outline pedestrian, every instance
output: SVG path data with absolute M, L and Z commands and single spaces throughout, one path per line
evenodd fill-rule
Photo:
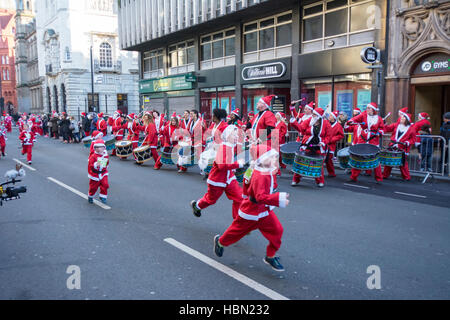
M 63 114 L 60 122 L 61 132 L 63 138 L 63 142 L 65 143 L 69 143 L 70 141 L 70 121 L 67 116 L 66 114 Z
M 283 228 L 273 209 L 275 207 L 285 208 L 289 203 L 289 195 L 285 192 L 275 192 L 277 185 L 276 175 L 278 168 L 278 152 L 265 145 L 258 145 L 256 153 L 259 154 L 249 182 L 248 188 L 246 192 L 247 196 L 243 201 L 239 209 L 238 215 L 222 235 L 216 235 L 214 238 L 214 252 L 219 257 L 223 256 L 224 247 L 227 247 L 237 242 L 252 231 L 258 229 L 269 242 L 269 244 L 266 249 L 266 255 L 263 261 L 268 264 L 276 271 L 280 272 L 284 270 L 279 258 L 275 256 L 281 245 L 281 240 L 283 233 Z
M 449 162 L 448 155 L 449 151 L 448 151 L 450 140 L 450 112 L 446 112 L 444 115 L 443 119 L 443 123 L 440 129 L 440 136 L 444 137 L 445 143 L 441 144 L 441 158 L 440 160 L 441 166 L 444 161 L 444 174 L 447 174 L 449 171 Z
M 431 126 L 428 124 L 424 124 L 421 128 L 418 133 L 420 136 L 420 143 L 419 148 L 421 164 L 421 167 L 420 171 L 426 171 L 428 172 L 432 171 L 432 162 L 433 148 L 434 150 L 433 143 L 433 139 L 427 136 L 431 135 Z
M 80 141 L 80 125 L 78 121 L 76 120 L 75 120 L 74 116 L 72 116 L 70 117 L 71 123 L 72 132 L 73 140 L 74 142 L 79 143 Z
M 23 123 L 23 131 L 20 133 L 19 138 L 21 140 L 22 144 L 22 155 L 27 155 L 27 158 L 28 164 L 32 164 L 32 149 L 34 144 L 35 134 L 32 130 L 32 129 L 27 123 Z
M 1 156 L 4 157 L 6 156 L 5 151 L 6 146 L 6 142 L 7 138 L 6 137 L 7 129 L 3 120 L 0 124 L 0 146 Z
M 100 139 L 93 141 L 94 153 L 90 155 L 88 163 L 89 190 L 88 199 L 88 203 L 93 203 L 93 199 L 99 188 L 100 190 L 99 197 L 102 203 L 107 204 L 108 187 L 109 189 L 108 177 L 109 173 L 108 172 L 109 158 L 104 141 Z
M 232 216 L 234 220 L 237 217 L 239 208 L 242 202 L 242 190 L 234 174 L 234 169 L 243 168 L 245 163 L 244 159 L 235 160 L 235 148 L 239 135 L 238 128 L 233 125 L 229 125 L 222 133 L 222 142 L 218 148 L 217 154 L 208 178 L 207 183 L 208 188 L 206 193 L 200 200 L 191 200 L 191 206 L 194 214 L 197 218 L 201 216 L 201 211 L 212 205 L 214 205 L 224 192 L 229 199 L 233 201 L 232 210 Z

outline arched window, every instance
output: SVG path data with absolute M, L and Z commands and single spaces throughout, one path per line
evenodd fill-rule
M 100 67 L 103 68 L 112 68 L 112 48 L 110 44 L 106 42 L 105 42 L 100 45 Z

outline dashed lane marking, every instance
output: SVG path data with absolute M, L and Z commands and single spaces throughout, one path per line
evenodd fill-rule
M 397 192 L 393 192 L 397 194 L 404 195 L 414 197 L 423 198 L 427 198 L 426 196 L 414 194 L 399 192 L 395 191 Z
M 171 238 L 165 238 L 164 241 L 179 249 L 219 271 L 220 271 L 249 287 L 270 298 L 274 300 L 289 300 L 288 298 L 276 292 L 253 280 L 218 262 L 189 247 Z
M 344 183 L 344 185 L 354 187 L 365 189 L 370 189 L 369 187 L 357 185 L 352 184 Z
M 48 177 L 48 181 L 49 180 L 72 192 L 85 199 L 86 200 L 88 200 L 88 195 L 85 194 L 63 183 L 51 177 Z M 110 210 L 112 208 L 108 206 L 97 200 L 94 200 L 94 204 L 106 210 Z
M 28 165 L 17 159 L 13 158 L 14 161 L 20 164 L 26 168 L 32 171 L 36 171 L 36 169 L 31 167 L 31 166 Z

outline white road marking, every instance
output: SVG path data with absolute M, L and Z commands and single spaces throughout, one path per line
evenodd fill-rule
M 88 199 L 88 195 L 85 194 L 63 183 L 51 177 L 48 177 L 48 181 L 49 180 L 55 183 L 72 192 L 85 199 L 86 200 Z M 110 210 L 112 208 L 108 206 L 97 200 L 94 200 L 94 204 L 95 204 L 102 208 L 106 210 Z
M 393 192 L 397 194 L 409 196 L 421 198 L 427 198 L 426 196 L 413 194 L 400 192 Z
M 352 184 L 344 183 L 344 185 L 349 186 L 360 188 L 366 189 L 370 189 L 369 187 L 357 185 Z
M 195 258 L 220 271 L 253 289 L 270 298 L 274 300 L 290 300 L 286 297 L 272 290 L 241 274 L 226 266 L 214 260 L 191 248 L 171 238 L 165 238 L 164 241 L 187 253 Z
M 26 168 L 32 171 L 36 171 L 36 169 L 31 167 L 31 166 L 28 165 L 17 159 L 13 158 L 14 161 L 20 164 Z

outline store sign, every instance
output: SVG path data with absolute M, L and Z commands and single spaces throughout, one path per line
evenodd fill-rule
M 279 78 L 284 76 L 286 72 L 286 65 L 282 62 L 276 62 L 272 63 L 260 65 L 250 66 L 243 68 L 242 73 L 242 79 L 246 81 L 257 80 L 276 78 Z
M 445 54 L 438 53 L 427 57 L 418 64 L 413 74 L 425 74 L 450 72 L 450 56 Z
M 185 81 L 188 82 L 196 82 L 197 80 L 197 78 L 195 74 L 193 73 L 189 73 L 185 75 Z
M 361 50 L 361 57 L 362 61 L 368 64 L 370 64 L 378 62 L 380 59 L 380 51 L 374 47 L 366 47 Z
M 170 77 L 158 79 L 144 80 L 139 82 L 139 91 L 142 95 L 142 93 L 151 93 L 173 91 L 184 90 L 188 90 L 193 89 L 193 82 L 187 82 L 185 75 L 180 76 Z

